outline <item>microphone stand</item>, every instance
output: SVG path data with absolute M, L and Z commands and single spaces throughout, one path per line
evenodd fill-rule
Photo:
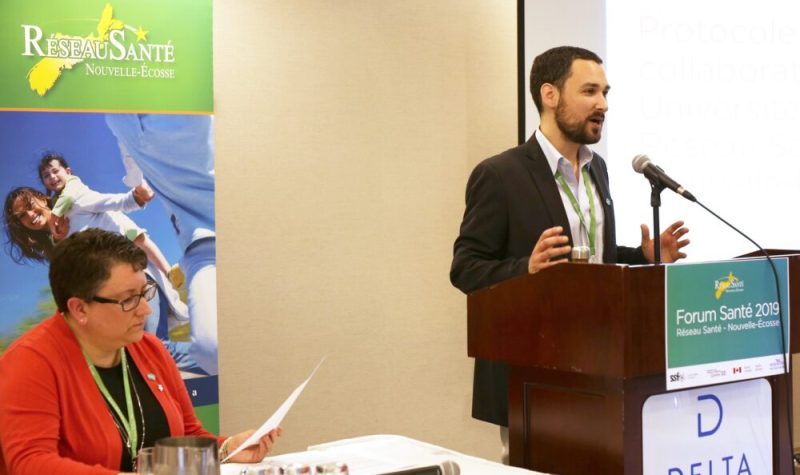
M 661 264 L 660 241 L 660 227 L 659 210 L 661 203 L 660 195 L 664 188 L 660 180 L 648 177 L 651 187 L 651 205 L 653 209 L 654 245 L 654 264 L 658 265 Z

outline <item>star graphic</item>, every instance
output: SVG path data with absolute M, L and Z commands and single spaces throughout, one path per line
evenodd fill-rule
M 140 25 L 137 31 L 136 30 L 137 41 L 147 41 L 146 37 L 149 32 L 150 31 L 143 30 L 141 26 Z

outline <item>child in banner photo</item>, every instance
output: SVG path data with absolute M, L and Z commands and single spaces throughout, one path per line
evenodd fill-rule
M 188 321 L 188 309 L 182 301 L 167 277 L 170 271 L 170 266 L 160 249 L 147 235 L 145 230 L 139 227 L 123 213 L 138 210 L 153 198 L 154 194 L 142 179 L 131 192 L 122 194 L 99 193 L 91 189 L 82 182 L 78 176 L 74 175 L 64 157 L 54 152 L 46 152 L 40 161 L 38 171 L 41 182 L 52 196 L 51 200 L 52 212 L 48 225 L 54 238 L 59 239 L 69 234 L 92 227 L 123 234 L 146 253 L 148 260 L 150 273 L 167 296 L 168 302 L 176 317 L 182 321 Z M 69 219 L 66 233 L 60 233 L 60 220 L 65 217 Z M 134 173 L 127 163 L 128 177 Z

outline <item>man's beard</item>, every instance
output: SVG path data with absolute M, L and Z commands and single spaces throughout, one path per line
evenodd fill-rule
M 600 112 L 593 114 L 582 121 L 574 121 L 570 122 L 566 117 L 565 111 L 566 107 L 565 101 L 560 98 L 556 109 L 555 120 L 558 128 L 568 139 L 575 143 L 582 144 L 593 144 L 598 142 L 601 138 L 602 124 L 596 135 L 590 132 L 589 128 L 596 126 L 589 121 L 593 118 L 604 118 L 604 114 Z

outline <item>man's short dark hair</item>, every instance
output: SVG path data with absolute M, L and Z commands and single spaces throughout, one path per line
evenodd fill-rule
M 530 92 L 539 113 L 543 111 L 541 92 L 541 86 L 546 83 L 552 84 L 560 90 L 570 75 L 572 63 L 578 59 L 587 60 L 602 64 L 602 59 L 591 51 L 582 48 L 569 46 L 562 46 L 547 50 L 535 58 L 530 73 Z
M 110 276 L 112 267 L 117 264 L 130 264 L 136 272 L 142 270 L 148 265 L 145 253 L 132 242 L 122 235 L 94 228 L 90 228 L 67 237 L 58 243 L 53 250 L 49 271 L 49 279 L 52 293 L 57 306 L 62 313 L 67 312 L 67 302 L 70 297 L 77 297 L 89 302 Z

